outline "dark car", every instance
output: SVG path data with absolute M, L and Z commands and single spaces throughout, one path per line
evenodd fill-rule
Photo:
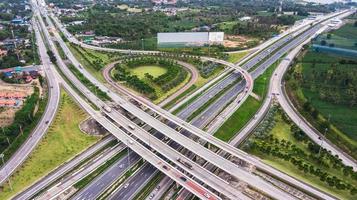
M 181 180 L 185 182 L 188 180 L 184 177 L 180 177 Z

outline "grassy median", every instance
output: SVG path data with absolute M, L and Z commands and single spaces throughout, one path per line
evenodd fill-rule
M 253 98 L 254 97 L 249 96 L 246 100 L 240 107 L 239 109 L 235 111 L 233 115 L 227 120 L 224 123 L 215 133 L 214 136 L 224 141 L 228 141 L 252 118 L 259 108 L 261 104 L 260 102 Z
M 64 91 L 61 91 L 61 98 L 60 107 L 55 119 L 48 132 L 39 144 L 34 150 L 30 156 L 14 175 L 12 175 L 11 180 L 13 188 L 12 192 L 6 183 L 0 193 L 0 199 L 8 199 L 25 188 L 44 176 L 52 170 L 88 147 L 95 142 L 99 140 L 99 137 L 90 136 L 82 133 L 78 126 L 81 121 L 85 119 L 87 115 Z
M 229 54 L 228 59 L 227 61 L 233 63 L 235 63 L 239 61 L 250 52 L 248 51 L 242 51 L 244 52 L 231 53 Z

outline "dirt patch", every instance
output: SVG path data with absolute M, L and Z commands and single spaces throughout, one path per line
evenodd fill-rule
M 79 126 L 82 131 L 90 135 L 103 135 L 107 133 L 107 130 L 100 125 L 97 121 L 92 118 L 89 118 L 81 122 Z
M 4 101 L 15 100 L 16 102 L 16 106 L 10 105 L 0 105 L 0 127 L 4 127 L 12 124 L 14 119 L 15 113 L 22 108 L 25 98 L 33 94 L 35 88 L 31 85 L 9 84 L 2 82 L 0 84 L 0 89 L 1 93 L 6 96 L 4 96 L 0 97 L 0 100 Z M 21 98 L 14 98 L 7 95 L 10 94 L 16 94 L 16 96 L 21 96 Z
M 241 35 L 226 35 L 224 41 L 223 45 L 226 47 L 232 48 L 237 47 L 245 48 L 249 47 L 247 45 L 248 42 L 252 42 L 256 39 L 252 38 L 249 38 Z
M 15 114 L 20 108 L 1 107 L 0 112 L 0 127 L 3 127 L 11 125 L 13 123 Z

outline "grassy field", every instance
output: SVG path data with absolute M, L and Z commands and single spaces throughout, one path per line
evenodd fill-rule
M 228 62 L 235 63 L 239 61 L 250 52 L 248 51 L 242 51 L 244 52 L 230 53 L 228 58 Z
M 31 184 L 55 168 L 82 151 L 100 139 L 97 137 L 87 135 L 81 132 L 78 126 L 80 122 L 86 118 L 87 114 L 82 111 L 78 105 L 62 90 L 61 97 L 61 103 L 59 111 L 56 116 L 54 123 L 51 126 L 48 133 L 42 140 L 30 156 L 14 175 L 12 175 L 11 179 L 14 191 L 10 190 L 9 186 L 5 183 L 3 190 L 0 194 L 0 199 L 7 199 Z
M 224 123 L 214 134 L 214 136 L 224 141 L 228 141 L 251 119 L 259 108 L 260 107 L 260 103 L 255 99 L 253 97 L 249 96 L 247 99 L 235 113 L 227 120 Z
M 139 66 L 137 67 L 129 69 L 131 70 L 129 71 L 133 73 L 131 74 L 137 75 L 140 79 L 144 78 L 146 73 L 150 74 L 151 75 L 155 78 L 161 75 L 166 73 L 167 71 L 167 69 L 163 67 L 157 66 Z
M 329 44 L 333 44 L 337 47 L 350 49 L 357 50 L 357 46 L 355 45 L 357 40 L 357 27 L 353 26 L 353 21 L 351 21 L 340 28 L 331 32 L 320 35 L 315 43 L 320 44 L 321 41 L 324 40 Z M 331 38 L 327 39 L 327 35 L 331 35 Z
M 270 79 L 274 71 L 278 65 L 280 63 L 275 63 L 269 67 L 265 72 L 256 79 L 254 81 L 253 92 L 258 95 L 261 99 L 264 99 L 268 91 L 268 90 Z
M 259 157 L 266 163 L 290 175 L 310 184 L 319 189 L 327 193 L 329 193 L 341 199 L 354 199 L 355 196 L 351 195 L 348 190 L 339 190 L 335 187 L 331 187 L 325 182 L 321 181 L 319 177 L 309 174 L 309 175 L 301 169 L 300 169 L 289 161 L 282 159 L 277 157 L 272 154 L 267 154 L 262 152 L 257 149 L 259 148 L 254 148 L 247 151 Z M 291 130 L 291 125 L 282 119 L 282 115 L 279 113 L 275 115 L 275 125 L 271 131 L 270 130 L 270 135 L 279 140 L 289 144 L 296 147 L 307 155 L 303 158 L 304 163 L 314 166 L 315 168 L 319 168 L 325 172 L 347 182 L 348 183 L 356 187 L 357 181 L 345 176 L 342 171 L 338 167 L 324 166 L 318 163 L 315 158 L 309 157 L 310 151 L 308 147 L 308 143 L 305 141 L 300 141 L 295 138 Z M 254 138 L 250 138 L 256 141 L 267 140 L 263 138 L 261 139 Z

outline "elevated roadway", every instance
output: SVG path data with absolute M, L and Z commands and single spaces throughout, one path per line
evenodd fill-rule
M 115 136 L 123 141 L 128 147 L 132 149 L 150 163 L 154 165 L 163 172 L 178 183 L 182 185 L 200 198 L 205 199 L 220 199 L 220 198 L 188 177 L 184 174 L 171 166 L 155 154 L 142 145 L 112 123 L 99 112 L 94 110 L 91 106 L 76 93 L 65 81 L 61 80 L 62 84 L 82 107 L 86 111 L 104 127 Z M 70 75 L 68 77 L 87 98 L 94 102 L 98 102 L 97 97 L 93 94 L 77 80 L 73 76 L 66 68 L 62 60 L 59 59 L 58 63 L 60 67 L 66 75 Z M 50 38 L 48 33 L 46 29 L 42 28 L 48 41 L 49 41 L 51 48 L 57 58 L 61 58 L 60 57 L 52 42 L 48 39 Z M 41 17 L 39 17 L 40 22 L 42 27 L 45 27 Z M 57 73 L 57 77 L 60 78 L 60 77 Z
M 122 104 L 121 105 L 122 107 Z M 150 125 L 151 125 L 151 124 L 150 123 Z
M 199 137 L 206 139 L 208 138 L 209 143 L 213 144 L 221 149 L 223 145 L 224 146 L 223 150 L 228 152 L 236 156 L 245 159 L 245 157 L 248 155 L 223 142 L 216 139 L 199 129 L 194 127 L 193 130 L 196 130 L 192 133 Z M 147 113 L 142 113 L 142 110 L 137 112 L 138 108 L 132 108 L 128 106 L 125 106 L 128 104 L 125 102 L 120 104 L 118 104 L 128 110 L 129 109 L 133 110 L 130 112 L 135 114 L 134 115 L 138 117 L 142 120 L 144 121 L 151 126 L 158 130 L 162 130 L 163 129 L 159 126 L 163 125 L 160 123 L 156 125 L 152 125 L 157 122 L 153 121 L 146 121 L 146 120 L 151 117 L 146 114 Z M 191 125 L 183 124 L 184 129 L 185 128 Z M 165 115 L 166 115 L 170 116 L 170 120 L 172 119 L 171 116 L 173 115 L 165 113 Z M 177 120 L 177 121 L 181 122 L 176 124 L 184 123 L 182 120 Z M 84 74 L 88 73 L 84 70 L 82 70 L 83 74 Z M 85 75 L 89 78 L 90 76 Z M 109 93 L 112 94 L 114 93 Z

